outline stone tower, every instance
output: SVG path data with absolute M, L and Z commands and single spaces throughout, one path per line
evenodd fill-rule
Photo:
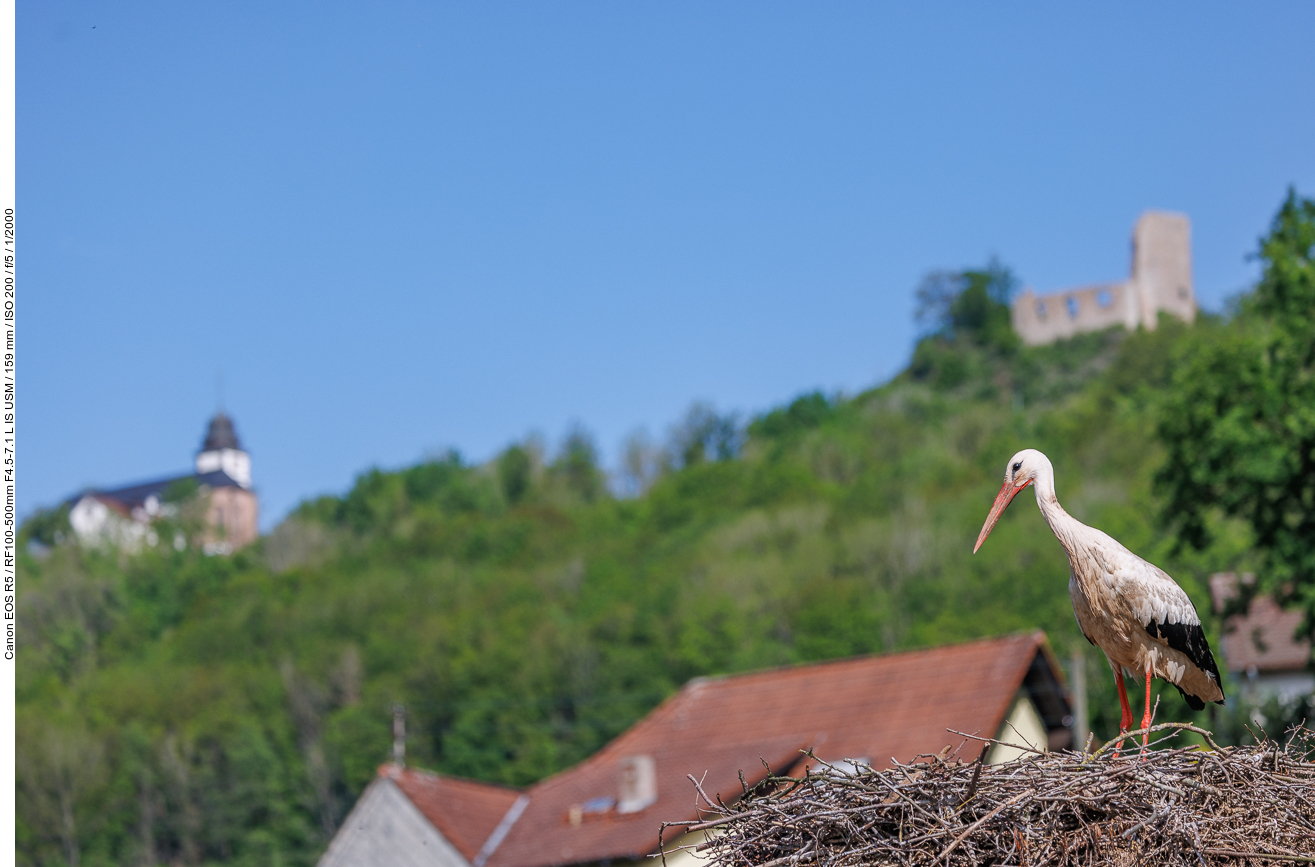
M 1185 215 L 1167 212 L 1150 211 L 1142 215 L 1135 225 L 1132 248 L 1131 282 L 1137 287 L 1140 305 L 1140 323 L 1149 330 L 1155 330 L 1159 310 L 1170 312 L 1189 323 L 1194 321 L 1196 310 L 1192 281 L 1190 223 Z

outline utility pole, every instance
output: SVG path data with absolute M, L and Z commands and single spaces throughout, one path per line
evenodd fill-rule
M 1070 662 L 1070 671 L 1071 677 L 1070 688 L 1073 701 L 1073 718 L 1072 729 L 1076 748 L 1085 749 L 1090 731 L 1089 726 L 1085 662 L 1085 657 L 1080 649 L 1072 651 Z
M 393 734 L 394 738 L 392 752 L 395 772 L 400 773 L 404 766 L 405 750 L 405 718 L 403 705 L 399 703 L 393 706 Z

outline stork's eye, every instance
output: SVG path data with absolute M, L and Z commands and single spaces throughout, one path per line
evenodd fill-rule
M 1021 467 L 1021 462 L 1018 462 L 1013 464 L 1012 471 L 1017 472 Z

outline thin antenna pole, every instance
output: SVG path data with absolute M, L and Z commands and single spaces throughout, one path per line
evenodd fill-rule
M 1085 657 L 1080 649 L 1072 651 L 1070 687 L 1073 700 L 1073 720 L 1072 729 L 1074 737 L 1074 744 L 1084 748 L 1090 730 L 1089 725 L 1085 661 Z
M 217 371 L 216 388 L 217 412 L 222 414 L 224 411 L 224 390 L 223 371 L 220 367 Z
M 403 704 L 394 704 L 393 713 L 393 764 L 399 770 L 404 767 L 405 749 L 405 714 Z

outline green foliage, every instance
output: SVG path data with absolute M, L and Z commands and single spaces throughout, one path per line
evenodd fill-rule
M 176 504 L 190 500 L 198 493 L 200 486 L 196 478 L 190 476 L 176 480 L 165 489 L 162 499 L 165 503 Z
M 916 291 L 918 305 L 916 317 L 929 331 L 915 349 L 909 373 L 916 379 L 929 382 L 941 389 L 953 389 L 974 378 L 983 362 L 996 362 L 1013 357 L 1022 343 L 1011 327 L 1010 301 L 1019 282 L 1009 269 L 993 259 L 984 269 L 955 272 L 935 271 L 926 276 Z
M 64 542 L 72 537 L 72 531 L 69 522 L 69 505 L 62 505 L 56 508 L 39 510 L 23 522 L 18 543 L 24 547 L 30 543 L 50 547 Z
M 799 396 L 785 408 L 773 410 L 754 420 L 748 427 L 748 435 L 762 439 L 786 440 L 815 429 L 831 419 L 835 413 L 835 405 L 820 390 Z
M 1210 728 L 1221 743 L 1242 744 L 1260 743 L 1267 739 L 1284 743 L 1290 742 L 1297 727 L 1310 724 L 1315 718 L 1315 695 L 1280 696 L 1243 695 L 1241 701 L 1230 701 L 1227 706 L 1213 709 Z
M 522 500 L 529 491 L 532 483 L 533 466 L 529 451 L 521 445 L 509 447 L 498 460 L 497 471 L 503 494 L 507 502 L 514 505 Z
M 961 273 L 962 288 L 950 303 L 948 326 L 954 334 L 968 336 L 980 345 L 992 347 L 1006 353 L 1013 351 L 1021 343 L 1011 326 L 1009 305 L 1018 284 L 1016 277 L 996 260 L 992 260 L 984 270 L 967 270 Z
M 739 452 L 741 445 L 741 431 L 734 416 L 721 416 L 706 404 L 695 403 L 688 411 L 683 421 L 672 432 L 670 449 L 680 467 L 690 467 L 706 461 L 722 461 L 734 458 Z
M 549 475 L 562 483 L 567 491 L 585 502 L 593 502 L 605 492 L 605 478 L 598 466 L 597 449 L 591 437 L 581 429 L 576 429 L 569 434 L 558 458 L 549 468 Z
M 1199 549 L 1211 543 L 1218 515 L 1244 519 L 1263 558 L 1260 587 L 1274 593 L 1281 603 L 1297 606 L 1306 613 L 1301 631 L 1315 636 L 1315 259 L 1315 202 L 1289 193 L 1259 251 L 1264 274 L 1254 293 L 1241 301 L 1235 321 L 1229 327 L 1200 329 L 1184 345 L 1159 428 L 1168 457 L 1156 479 L 1165 497 L 1163 515 L 1181 543 Z

